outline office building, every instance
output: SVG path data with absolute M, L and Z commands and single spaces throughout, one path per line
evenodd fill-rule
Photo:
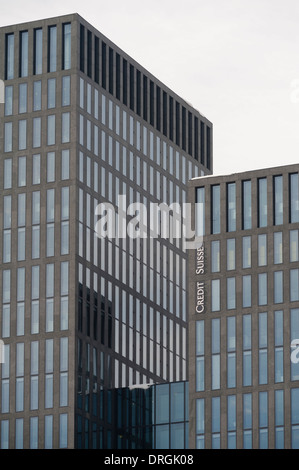
M 199 239 L 198 246 L 189 252 L 189 396 L 190 422 L 189 447 L 198 449 L 235 448 L 241 449 L 256 448 L 299 448 L 299 368 L 296 351 L 291 343 L 299 337 L 299 254 L 298 250 L 299 218 L 299 165 L 293 165 L 222 176 L 195 178 L 189 184 L 189 201 L 193 206 L 193 219 Z
M 150 228 L 145 238 L 122 237 L 117 220 L 115 236 L 99 237 L 95 227 L 101 216 L 96 209 L 100 203 L 108 203 L 119 212 L 134 203 L 186 203 L 187 182 L 190 178 L 212 173 L 212 123 L 157 79 L 77 14 L 64 16 L 0 28 L 0 80 L 4 82 L 4 104 L 0 104 L 0 229 L 0 338 L 4 341 L 5 363 L 1 365 L 0 409 L 0 448 L 110 448 L 114 445 L 111 426 L 113 421 L 113 390 L 138 385 L 183 382 L 188 378 L 187 342 L 187 253 L 180 237 L 150 237 Z M 126 205 L 122 207 L 119 196 L 126 196 Z

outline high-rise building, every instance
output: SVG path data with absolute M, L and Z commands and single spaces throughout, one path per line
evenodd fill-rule
M 212 123 L 158 80 L 77 14 L 0 28 L 0 79 L 4 89 L 4 103 L 0 104 L 0 263 L 0 338 L 4 342 L 5 362 L 1 365 L 0 409 L 0 448 L 115 448 L 113 390 L 138 385 L 187 381 L 188 375 L 187 346 L 187 253 L 182 239 L 169 236 L 150 237 L 152 217 L 149 213 L 139 223 L 139 233 L 146 227 L 146 237 L 129 237 L 120 230 L 121 220 L 126 224 L 133 218 L 126 210 L 131 203 L 154 204 L 165 203 L 167 210 L 173 202 L 186 203 L 187 182 L 190 178 L 212 173 Z M 105 209 L 110 232 L 108 237 L 100 237 L 96 223 L 103 220 Z M 159 228 L 168 215 L 160 211 Z M 116 219 L 113 209 L 126 216 Z
M 298 362 L 299 322 L 299 165 L 293 165 L 228 175 L 193 179 L 189 184 L 188 198 L 193 208 L 193 219 L 199 240 L 196 248 L 189 251 L 189 410 L 189 448 L 299 448 L 299 366 Z

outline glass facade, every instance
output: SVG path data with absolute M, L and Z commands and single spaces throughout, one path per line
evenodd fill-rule
M 182 240 L 171 233 L 166 236 L 124 239 L 120 236 L 101 238 L 96 234 L 97 208 L 100 202 L 109 202 L 120 212 L 122 201 L 120 196 L 125 194 L 127 206 L 134 202 L 149 203 L 182 204 L 187 201 L 187 182 L 194 177 L 211 172 L 212 162 L 211 130 L 209 121 L 149 75 L 75 14 L 63 18 L 39 21 L 1 30 L 3 37 L 3 79 L 7 80 L 1 143 L 4 156 L 0 165 L 0 205 L 4 214 L 0 221 L 1 300 L 0 335 L 5 341 L 8 361 L 2 369 L 0 392 L 0 448 L 72 448 L 75 434 L 79 448 L 125 448 L 133 435 L 126 430 L 126 445 L 122 437 L 125 428 L 120 422 L 117 438 L 111 425 L 119 418 L 115 413 L 115 394 L 129 393 L 126 405 L 135 407 L 130 387 L 151 385 L 157 404 L 152 404 L 148 393 L 144 410 L 151 410 L 141 430 L 138 421 L 141 415 L 128 416 L 132 432 L 144 433 L 144 441 L 155 447 L 186 448 L 188 441 L 187 370 L 187 314 L 188 310 L 187 279 L 187 252 Z M 200 207 L 197 229 L 199 235 L 205 232 L 204 214 L 205 193 L 198 191 Z M 198 352 L 198 388 L 204 387 L 205 380 L 200 346 Z M 220 278 L 215 283 L 215 308 L 220 309 Z M 215 269 L 220 269 L 220 246 L 215 248 Z M 158 225 L 161 233 L 166 217 L 160 209 Z M 213 368 L 217 383 L 219 366 L 215 356 Z M 155 389 L 153 384 L 162 381 L 171 385 Z M 215 193 L 215 217 L 219 210 Z M 16 364 L 17 374 L 10 374 Z M 136 446 L 141 444 L 136 433 Z M 234 205 L 233 191 L 229 197 Z M 231 220 L 235 210 L 231 205 Z M 160 412 L 151 411 L 154 405 Z M 80 63 L 80 74 L 75 66 Z M 215 431 L 215 443 L 219 433 Z
M 206 219 L 211 218 L 211 230 L 203 236 L 206 258 L 204 272 L 190 273 L 191 305 L 189 311 L 190 358 L 191 364 L 195 364 L 195 380 L 191 369 L 190 385 L 190 405 L 196 412 L 195 422 L 189 437 L 192 448 L 213 449 L 219 448 L 268 449 L 298 448 L 299 424 L 297 414 L 299 368 L 297 346 L 299 335 L 299 269 L 297 213 L 298 201 L 298 176 L 297 165 L 272 169 L 268 172 L 262 170 L 231 176 L 194 179 L 190 184 L 189 197 L 194 197 L 199 188 L 202 193 L 208 195 L 203 211 Z M 199 314 L 196 310 L 196 305 L 199 285 L 204 285 L 206 312 Z M 190 266 L 196 265 L 195 253 L 190 250 L 189 259 Z M 227 222 L 220 225 L 220 215 Z

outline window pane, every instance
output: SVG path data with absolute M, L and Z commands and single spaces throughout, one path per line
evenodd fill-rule
M 212 311 L 219 311 L 220 309 L 220 280 L 218 279 L 211 281 L 211 293 L 212 291 L 211 300 L 211 304 Z
M 283 301 L 283 285 L 284 287 L 283 280 L 283 271 L 277 271 L 279 272 L 274 272 L 274 303 L 282 303 Z
M 4 152 L 11 152 L 12 150 L 12 122 L 6 122 L 4 125 Z
M 35 83 L 34 81 L 33 92 L 33 111 L 37 111 L 41 110 L 41 81 L 36 81 Z
M 267 235 L 265 234 L 261 234 L 263 235 L 258 235 L 258 265 L 261 266 L 266 266 L 267 264 Z
M 251 266 L 251 237 L 249 236 L 247 237 L 243 237 L 242 241 L 243 245 L 243 268 L 250 268 Z
M 20 33 L 20 77 L 27 77 L 28 75 L 28 31 L 24 31 Z
M 55 115 L 49 115 L 47 121 L 47 145 L 54 145 L 55 143 Z
M 66 70 L 71 68 L 71 24 L 64 24 L 63 27 L 63 69 Z
M 228 239 L 227 242 L 227 270 L 234 270 L 235 268 L 235 239 Z
M 244 230 L 251 229 L 252 225 L 251 218 L 251 181 L 243 181 L 242 183 L 243 203 L 243 216 L 242 220 L 243 224 L 243 228 Z
M 23 83 L 19 85 L 19 113 L 26 113 L 27 111 L 27 83 Z
M 56 79 L 54 78 L 50 78 L 52 79 L 48 79 L 48 99 L 47 97 L 48 109 L 50 109 L 55 108 L 56 104 Z
M 251 276 L 249 275 L 247 276 L 243 276 L 243 308 L 250 307 L 251 305 Z
M 274 235 L 274 264 L 279 264 L 283 262 L 283 253 L 282 236 L 282 232 L 275 232 Z
M 231 183 L 227 185 L 227 206 L 228 204 L 227 211 L 227 228 L 228 232 L 235 231 L 236 229 L 236 187 L 235 183 Z
M 289 203 L 290 211 L 290 222 L 292 223 L 299 222 L 299 190 L 298 177 L 298 173 L 295 173 L 290 175 L 290 181 L 289 179 L 290 189 L 290 199 Z
M 5 89 L 5 116 L 8 116 L 13 114 L 13 86 L 6 86 Z
M 236 307 L 236 279 L 234 278 L 227 278 L 227 309 L 235 309 Z
M 70 105 L 70 95 L 71 97 L 70 90 L 70 76 L 64 76 L 62 79 L 62 106 L 66 106 Z
M 9 80 L 14 78 L 14 34 L 7 34 L 6 37 L 6 79 Z
M 41 74 L 42 72 L 42 51 L 43 47 L 42 34 L 42 29 L 40 28 L 34 30 L 34 44 L 35 48 L 34 65 L 34 73 L 37 74 Z
M 259 207 L 258 205 L 259 211 L 259 215 L 258 213 L 259 221 L 259 227 L 266 227 L 267 225 L 267 180 L 266 178 L 262 178 L 258 180 L 258 189 Z
M 211 194 L 212 200 L 212 234 L 216 234 L 220 233 L 220 186 L 218 185 L 214 185 L 216 186 L 212 186 L 211 191 L 212 189 L 212 196 Z
M 220 270 L 220 241 L 212 241 L 211 244 L 211 255 L 212 261 L 211 259 L 212 272 L 219 272 Z
M 48 71 L 51 72 L 55 72 L 56 70 L 56 64 L 57 58 L 56 60 L 57 40 L 57 27 L 52 25 L 49 29 L 48 50 Z
M 62 151 L 61 160 L 61 178 L 62 180 L 66 180 L 69 179 L 69 150 L 64 150 Z
M 25 150 L 27 146 L 27 120 L 20 120 L 19 123 L 19 146 L 19 150 Z
M 37 148 L 41 146 L 41 118 L 34 118 L 33 121 L 33 148 Z
M 70 113 L 62 113 L 62 143 L 66 143 L 70 141 Z
M 290 262 L 294 262 L 299 260 L 298 251 L 298 237 L 299 231 L 297 230 L 291 230 L 290 233 Z
M 258 304 L 261 305 L 267 305 L 267 273 L 260 273 L 262 274 L 258 274 Z
M 274 225 L 279 225 L 283 223 L 283 180 L 282 176 L 275 176 L 274 179 Z

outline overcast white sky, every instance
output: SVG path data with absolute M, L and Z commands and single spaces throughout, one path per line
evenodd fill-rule
M 8 2 L 0 1 L 0 26 L 77 12 L 173 90 L 187 100 L 214 124 L 214 175 L 299 162 L 299 0 L 173 0 L 152 0 L 145 2 L 138 0 L 52 0 L 48 2 L 33 0 L 15 0 Z

